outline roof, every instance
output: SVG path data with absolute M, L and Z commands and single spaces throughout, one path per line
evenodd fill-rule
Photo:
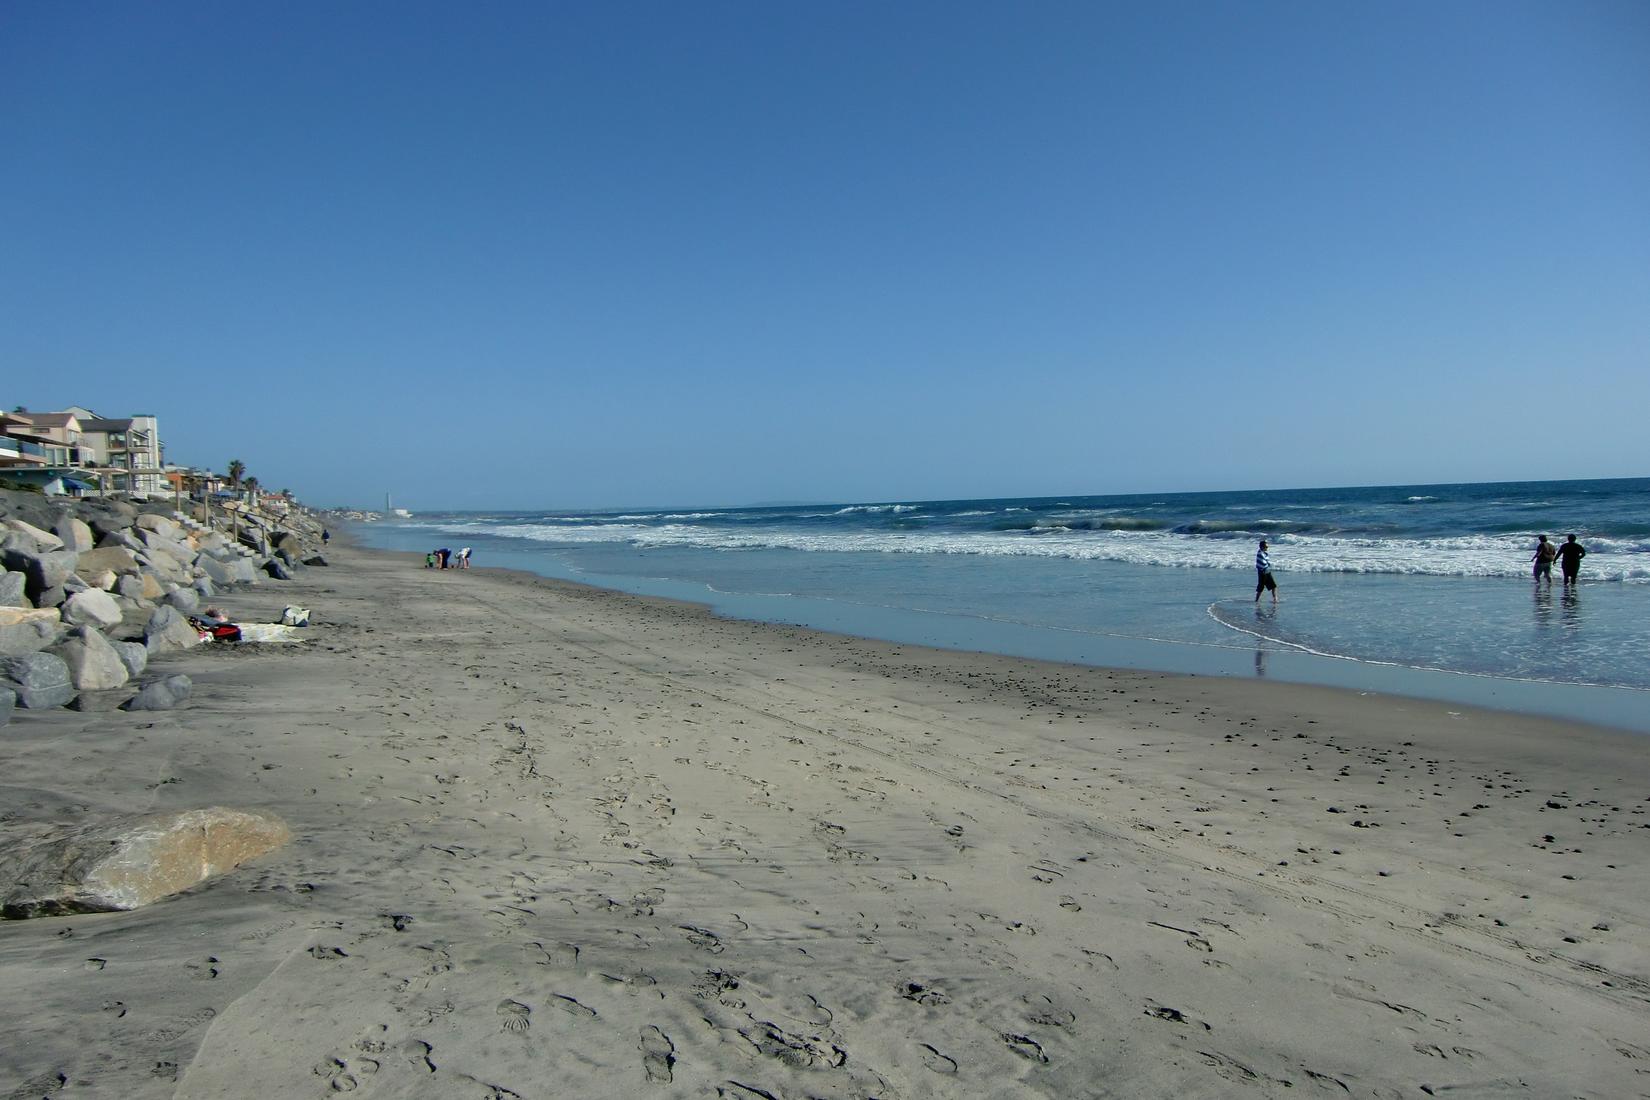
M 134 421 L 130 418 L 83 418 L 79 421 L 83 431 L 108 432 L 130 430 Z
M 72 420 L 79 422 L 76 414 L 65 412 L 54 412 L 52 413 L 32 413 L 26 414 L 35 426 L 64 427 Z

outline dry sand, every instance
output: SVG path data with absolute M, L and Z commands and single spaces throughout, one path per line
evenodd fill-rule
M 223 601 L 241 619 L 274 619 L 287 601 L 316 610 L 306 646 L 198 649 L 164 664 L 197 680 L 187 709 L 155 715 L 21 714 L 0 733 L 0 821 L 220 804 L 281 814 L 297 837 L 288 848 L 144 911 L 0 923 L 0 1097 L 581 1097 L 1182 1097 L 1641 1096 L 1650 1094 L 1650 741 L 1569 724 L 1279 683 L 1114 672 L 895 645 L 717 618 L 700 609 L 490 571 L 425 571 L 413 557 L 337 547 L 333 567 Z

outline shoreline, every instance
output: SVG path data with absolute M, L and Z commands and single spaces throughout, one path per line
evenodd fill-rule
M 289 847 L 142 911 L 0 923 L 0 975 L 11 990 L 0 1080 L 51 1081 L 123 1096 L 232 1097 L 246 1079 L 277 1091 L 376 1090 L 389 1095 L 585 1094 L 906 1096 L 1183 1095 L 1415 1094 L 1420 1085 L 1606 1097 L 1640 1091 L 1650 1022 L 1650 805 L 1640 736 L 1543 718 L 1300 684 L 1105 669 L 871 640 L 719 616 L 709 609 L 494 568 L 428 572 L 413 554 L 363 547 L 335 538 L 328 568 L 219 597 L 236 618 L 263 619 L 296 599 L 316 613 L 304 646 L 191 650 L 166 660 L 196 681 L 191 705 L 153 718 L 64 712 L 15 719 L 4 735 L 12 764 L 0 808 L 11 823 L 98 807 L 140 810 L 224 803 L 281 814 L 297 837 Z
M 585 574 L 561 564 L 553 554 L 512 539 L 486 536 L 474 539 L 489 566 L 596 588 L 694 604 L 727 618 L 799 626 L 853 637 L 1089 667 L 1324 686 L 1535 716 L 1643 735 L 1650 734 L 1650 691 L 1630 687 L 1496 676 L 1490 674 L 1374 661 L 1274 644 L 1276 648 L 1250 648 L 1104 632 L 1076 632 L 1066 628 L 942 611 L 919 610 L 819 596 L 750 594 L 715 589 L 702 582 L 636 575 Z M 351 525 L 348 536 L 360 546 L 371 529 Z M 415 553 L 388 546 L 369 546 L 378 551 Z

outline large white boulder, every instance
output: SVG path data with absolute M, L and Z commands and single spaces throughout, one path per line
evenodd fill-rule
M 53 650 L 68 667 L 71 682 L 78 691 L 103 691 L 123 686 L 130 679 L 127 666 L 110 642 L 97 630 L 91 627 L 79 627 L 72 632 L 69 638 Z
M 25 540 L 32 542 L 34 552 L 41 553 L 64 550 L 64 541 L 56 534 L 30 524 L 14 517 L 7 517 L 0 521 L 0 528 L 21 535 Z
M 63 620 L 73 625 L 91 625 L 99 627 L 109 627 L 119 624 L 123 618 L 121 609 L 109 593 L 99 588 L 92 588 L 71 595 L 65 602 L 62 609 Z
M 215 807 L 147 816 L 125 816 L 69 827 L 38 827 L 0 848 L 0 893 L 5 917 L 14 918 L 135 909 L 182 891 L 286 844 L 292 835 L 285 823 L 274 815 Z
M 137 516 L 134 522 L 136 527 L 142 530 L 153 532 L 169 540 L 174 540 L 180 537 L 181 530 L 176 522 L 163 516 L 145 513 Z

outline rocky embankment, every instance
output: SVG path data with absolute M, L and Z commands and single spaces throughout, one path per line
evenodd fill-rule
M 150 659 L 200 643 L 201 635 L 190 622 L 219 591 L 269 580 L 287 580 L 308 566 L 324 565 L 321 523 L 294 508 L 280 515 L 249 509 L 232 512 L 193 501 L 181 512 L 170 502 L 104 498 L 71 500 L 0 490 L 0 726 L 10 721 L 14 708 L 159 709 L 170 707 L 189 695 L 188 677 L 158 675 Z

